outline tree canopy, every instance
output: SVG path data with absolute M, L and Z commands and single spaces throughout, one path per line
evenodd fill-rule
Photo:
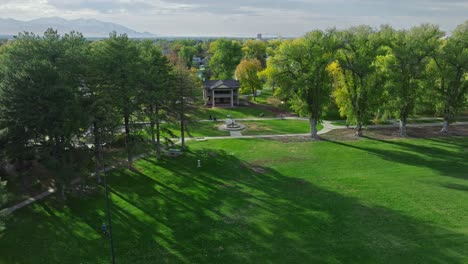
M 210 68 L 213 75 L 212 78 L 225 80 L 233 78 L 235 70 L 242 58 L 242 51 L 241 46 L 238 41 L 234 40 L 223 39 L 219 39 L 211 43 L 209 53 L 212 54 L 209 63 Z
M 235 76 L 239 80 L 241 87 L 242 92 L 248 92 L 252 94 L 255 101 L 256 95 L 256 91 L 262 87 L 262 83 L 260 78 L 259 78 L 258 74 L 262 69 L 261 62 L 256 59 L 243 59 L 236 69 Z

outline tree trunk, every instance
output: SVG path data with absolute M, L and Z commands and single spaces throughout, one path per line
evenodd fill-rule
M 127 155 L 128 167 L 129 169 L 132 165 L 131 147 L 132 147 L 130 136 L 129 120 L 129 116 L 127 113 L 124 117 L 125 125 L 125 143 L 127 151 Z
M 181 119 L 180 123 L 181 127 L 180 126 L 181 132 L 181 149 L 184 150 L 185 150 L 185 126 L 184 121 L 183 114 L 181 114 Z
M 356 128 L 355 127 L 356 131 L 355 136 L 360 137 L 362 137 L 363 134 L 362 129 L 362 123 L 361 121 L 357 121 Z
M 181 134 L 181 149 L 184 150 L 185 150 L 186 146 L 185 145 L 185 131 L 184 114 L 185 110 L 184 108 L 185 104 L 184 99 L 184 91 L 182 87 L 181 90 L 181 109 L 180 116 Z
M 400 118 L 400 132 L 399 130 L 400 137 L 406 137 L 407 135 L 407 131 L 406 127 L 407 121 L 407 117 L 405 116 Z
M 161 159 L 161 152 L 160 135 L 160 123 L 159 112 L 159 108 L 157 105 L 155 110 L 156 132 L 156 148 L 157 158 L 158 160 Z
M 100 156 L 101 146 L 101 142 L 100 138 L 99 129 L 96 121 L 94 122 L 93 123 L 94 143 L 95 167 L 95 174 L 99 185 L 101 183 L 101 179 L 100 170 L 102 169 L 101 166 Z
M 154 151 L 157 152 L 157 146 L 155 136 L 155 128 L 154 130 L 155 125 L 154 121 L 150 121 L 150 128 L 151 138 L 152 146 Z
M 443 127 L 442 128 L 440 132 L 443 133 L 448 133 L 449 123 L 449 117 L 448 115 L 444 115 Z
M 310 117 L 309 119 L 310 129 L 311 137 L 315 139 L 318 139 L 317 130 L 316 125 L 317 127 L 317 118 Z

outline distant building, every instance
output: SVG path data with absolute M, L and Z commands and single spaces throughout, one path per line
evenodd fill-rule
M 232 107 L 239 104 L 239 89 L 240 85 L 238 80 L 209 80 L 204 82 L 203 98 L 205 101 L 205 105 L 209 105 L 213 107 L 220 106 L 225 106 Z
M 262 35 L 263 34 L 259 33 L 257 35 L 257 40 L 263 40 Z
M 202 61 L 202 59 L 200 57 L 194 56 L 193 55 L 192 62 L 193 63 L 197 65 L 200 65 Z

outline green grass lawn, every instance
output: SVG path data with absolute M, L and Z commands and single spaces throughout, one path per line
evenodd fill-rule
M 241 121 L 239 122 L 247 126 L 247 129 L 242 131 L 242 135 L 268 135 L 309 133 L 309 124 L 307 120 L 270 120 L 248 121 Z M 229 132 L 219 130 L 218 127 L 224 123 L 222 122 L 216 122 L 189 122 L 186 137 L 202 137 L 225 136 L 229 136 Z M 170 129 L 175 136 L 180 137 L 180 129 L 178 124 L 162 124 L 162 128 Z M 168 133 L 162 132 L 161 135 L 162 138 L 166 137 L 170 138 L 172 136 Z M 145 137 L 149 139 L 150 138 L 149 129 L 146 129 L 144 133 Z M 324 125 L 320 124 L 318 126 L 318 130 L 322 129 Z
M 242 131 L 242 135 L 265 135 L 288 134 L 294 134 L 309 133 L 309 129 L 310 131 L 308 120 L 272 120 L 250 121 L 241 121 L 241 123 L 247 126 L 247 129 Z M 323 125 L 320 124 L 317 126 L 318 130 L 323 129 Z
M 189 143 L 190 151 L 182 156 L 161 161 L 147 159 L 136 162 L 137 173 L 126 170 L 115 171 L 109 176 L 116 259 L 117 263 L 375 263 L 468 263 L 468 137 L 450 138 L 382 141 L 369 139 L 343 142 L 303 142 L 248 139 L 217 140 Z M 102 192 L 83 200 L 70 196 L 66 206 L 62 207 L 53 198 L 19 210 L 8 221 L 6 231 L 0 239 L 0 263 L 11 264 L 22 263 L 109 263 L 109 242 L 99 234 L 99 227 L 105 218 L 105 203 Z M 201 160 L 202 168 L 196 168 L 197 160 Z
M 217 136 L 229 136 L 229 132 L 221 131 L 217 128 L 224 122 L 212 122 L 189 122 L 187 126 L 188 128 L 185 135 L 187 137 L 196 137 Z M 180 126 L 177 124 L 162 124 L 161 127 L 171 130 L 174 135 L 180 138 Z M 162 132 L 162 137 L 172 137 L 167 133 Z M 148 131 L 147 136 L 149 139 L 151 136 Z
M 332 121 L 331 124 L 337 126 L 346 126 L 347 123 L 349 123 L 345 120 L 335 120 L 337 121 Z M 393 122 L 389 121 L 381 121 L 378 123 L 374 123 L 371 121 L 368 123 L 371 125 L 384 125 L 393 124 Z M 354 126 L 356 124 L 349 124 L 350 126 Z
M 209 116 L 216 116 L 217 119 L 225 119 L 229 114 L 233 119 L 242 118 L 256 118 L 261 116 L 262 113 L 264 117 L 274 117 L 277 115 L 270 111 L 264 109 L 252 107 L 242 106 L 237 107 L 229 108 L 209 108 L 201 107 L 192 112 L 194 119 L 203 120 L 209 119 Z
M 269 98 L 271 98 L 273 97 L 273 93 L 271 89 L 262 89 L 261 91 L 261 95 L 256 97 L 256 101 L 254 102 L 261 104 L 269 104 Z M 253 97 L 251 97 L 252 102 L 253 101 Z

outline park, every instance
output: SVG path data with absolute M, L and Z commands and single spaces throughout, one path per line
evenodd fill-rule
M 363 26 L 340 30 L 315 30 L 297 39 L 241 40 L 222 38 L 205 41 L 186 40 L 162 41 L 134 40 L 114 32 L 107 39 L 90 41 L 74 31 L 63 36 L 51 28 L 42 36 L 22 32 L 12 41 L 0 47 L 0 263 L 359 263 L 468 263 L 468 98 L 467 51 L 468 21 L 457 27 L 447 39 L 437 26 L 425 24 L 408 30 L 396 30 L 384 26 L 378 30 Z M 194 58 L 206 58 L 206 65 L 198 65 Z

